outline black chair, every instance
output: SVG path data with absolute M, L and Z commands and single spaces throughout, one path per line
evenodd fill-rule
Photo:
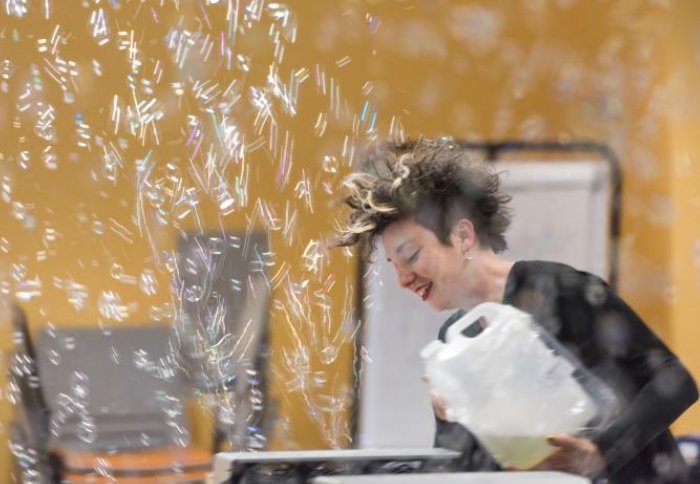
M 167 325 L 144 324 L 114 327 L 107 330 L 94 326 L 45 328 L 36 335 L 36 359 L 42 374 L 41 389 L 51 413 L 50 451 L 54 457 L 55 470 L 62 483 L 106 482 L 115 477 L 120 482 L 142 483 L 151 482 L 203 482 L 211 466 L 211 453 L 191 444 L 189 437 L 189 425 L 183 402 L 189 390 L 171 361 L 169 339 L 172 329 Z M 56 353 L 60 353 L 60 364 L 55 364 Z M 68 341 L 72 342 L 69 351 L 66 346 Z M 69 398 L 71 405 L 63 404 Z
M 54 474 L 51 466 L 48 448 L 50 412 L 42 394 L 38 369 L 35 358 L 35 351 L 24 311 L 15 303 L 12 307 L 13 351 L 9 360 L 10 384 L 17 398 L 14 419 L 11 426 L 10 447 L 15 458 L 16 468 L 22 475 L 30 475 L 38 482 L 51 482 Z

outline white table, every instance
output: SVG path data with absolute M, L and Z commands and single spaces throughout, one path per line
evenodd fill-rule
M 348 463 L 396 461 L 424 461 L 431 464 L 447 464 L 460 458 L 460 453 L 451 450 L 436 448 L 419 449 L 413 448 L 406 449 L 362 449 L 340 450 L 285 451 L 245 452 L 225 452 L 216 454 L 214 461 L 212 481 L 217 484 L 230 482 L 233 475 L 235 480 L 240 472 L 245 472 L 246 468 L 257 465 L 298 464 L 303 463 Z
M 391 474 L 356 476 L 324 476 L 313 479 L 313 484 L 590 484 L 590 480 L 583 477 L 557 472 L 493 472 L 487 473 L 473 472 L 471 473 L 407 474 Z

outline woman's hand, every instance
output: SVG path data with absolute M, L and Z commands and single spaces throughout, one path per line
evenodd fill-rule
M 594 476 L 600 473 L 605 467 L 605 462 L 597 446 L 589 439 L 567 435 L 558 435 L 548 438 L 548 443 L 553 446 L 559 448 L 556 452 L 530 470 L 547 470 L 568 472 L 586 476 Z
M 430 391 L 432 407 L 434 412 L 436 416 L 442 420 L 447 421 L 446 412 L 446 400 L 435 390 L 431 388 Z M 426 376 L 420 377 L 424 383 L 430 384 L 429 380 Z
M 442 420 L 447 421 L 446 410 L 446 403 L 445 399 L 441 396 L 434 390 L 430 391 L 433 410 L 436 416 Z

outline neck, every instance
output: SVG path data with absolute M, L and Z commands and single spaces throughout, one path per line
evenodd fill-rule
M 468 305 L 467 310 L 477 304 L 484 302 L 502 302 L 505 292 L 507 279 L 514 262 L 506 260 L 491 251 L 483 251 L 473 262 L 475 263 L 469 276 L 476 282 L 477 300 Z

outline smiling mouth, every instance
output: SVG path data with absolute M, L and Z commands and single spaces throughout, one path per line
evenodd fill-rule
M 416 292 L 423 301 L 427 300 L 431 292 L 432 288 L 432 282 L 431 282 L 419 288 Z

